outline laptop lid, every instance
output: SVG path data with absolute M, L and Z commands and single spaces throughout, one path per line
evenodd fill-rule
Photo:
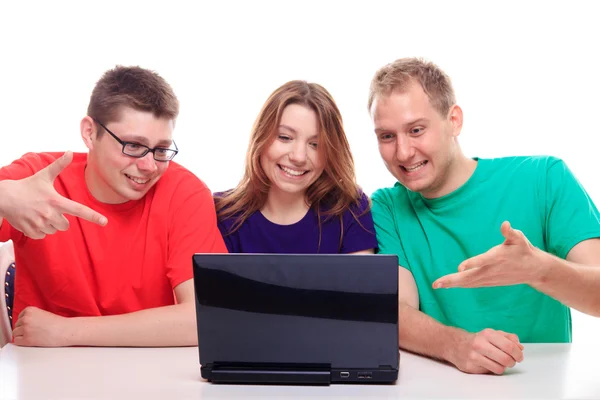
M 395 255 L 300 255 L 278 254 L 197 254 L 193 256 L 200 360 L 203 377 L 212 381 L 239 382 L 323 383 L 360 381 L 387 382 L 397 379 L 399 359 L 398 346 L 398 261 Z

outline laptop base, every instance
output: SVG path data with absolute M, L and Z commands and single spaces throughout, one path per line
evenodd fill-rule
M 214 383 L 257 384 L 291 384 L 324 385 L 344 383 L 377 384 L 393 383 L 398 377 L 398 370 L 387 368 L 372 370 L 341 369 L 337 370 L 322 368 L 282 367 L 263 367 L 214 365 L 201 367 L 201 374 L 203 378 Z

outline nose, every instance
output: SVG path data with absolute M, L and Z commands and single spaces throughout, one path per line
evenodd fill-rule
M 402 135 L 398 135 L 396 142 L 396 158 L 401 162 L 405 162 L 410 160 L 414 155 L 415 151 L 410 138 L 407 138 Z
M 149 172 L 153 172 L 158 168 L 156 162 L 153 157 L 153 153 L 149 151 L 146 155 L 138 159 L 137 166 L 139 170 Z
M 307 158 L 306 145 L 297 141 L 298 142 L 294 143 L 289 155 L 289 159 L 294 163 L 298 164 L 302 164 L 305 163 Z

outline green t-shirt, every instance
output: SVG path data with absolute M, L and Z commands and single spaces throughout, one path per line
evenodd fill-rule
M 508 220 L 513 228 L 521 230 L 534 246 L 564 259 L 572 248 L 581 241 L 600 236 L 600 215 L 589 196 L 562 160 L 551 157 L 510 157 L 495 159 L 479 159 L 474 173 L 464 185 L 448 195 L 434 199 L 426 199 L 418 193 L 410 191 L 398 183 L 394 187 L 377 190 L 372 197 L 372 210 L 379 246 L 379 253 L 398 254 L 400 265 L 411 272 L 416 282 L 420 300 L 420 310 L 444 324 L 475 332 L 488 328 L 498 329 L 517 334 L 522 342 L 571 342 L 571 318 L 569 309 L 558 301 L 526 285 L 468 289 L 460 288 L 433 290 L 431 285 L 439 277 L 456 272 L 459 264 L 466 259 L 478 255 L 503 242 L 500 227 L 503 221 Z

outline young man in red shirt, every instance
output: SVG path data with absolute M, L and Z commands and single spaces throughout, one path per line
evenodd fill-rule
M 191 258 L 195 252 L 227 252 L 216 224 L 216 217 L 211 193 L 207 186 L 189 171 L 170 160 L 178 153 L 172 136 L 179 109 L 178 100 L 169 84 L 154 72 L 137 67 L 119 67 L 105 72 L 94 88 L 86 115 L 80 123 L 81 136 L 89 153 L 30 153 L 0 170 L 0 242 L 13 239 L 16 259 L 15 296 L 12 316 L 14 344 L 28 346 L 172 346 L 193 345 L 197 343 Z

